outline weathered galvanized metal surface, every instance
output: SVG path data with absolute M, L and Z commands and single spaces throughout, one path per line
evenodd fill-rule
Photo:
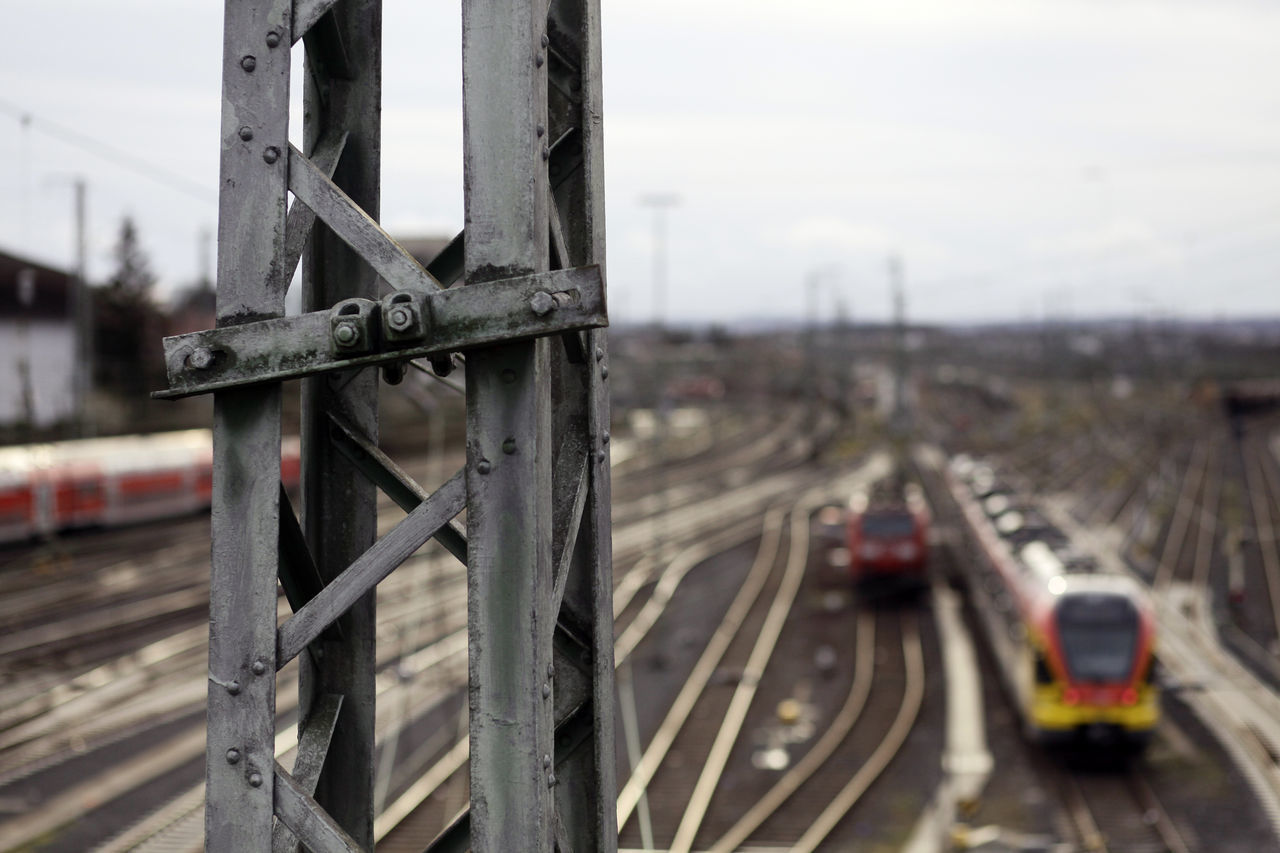
M 215 487 L 206 848 L 213 851 L 373 849 L 374 586 L 433 535 L 468 565 L 472 811 L 442 835 L 442 845 L 481 851 L 614 850 L 613 685 L 606 326 L 598 0 L 473 0 L 463 6 L 465 231 L 424 269 L 378 226 L 381 0 L 227 0 L 226 19 L 218 329 L 165 340 L 171 397 L 215 392 Z M 467 350 L 467 463 L 463 472 L 429 495 L 377 448 L 377 367 L 428 355 L 440 370 L 461 349 Z M 279 484 L 280 380 L 300 377 L 303 381 L 303 504 L 299 520 Z M 301 657 L 300 752 L 292 773 L 274 762 L 275 671 L 293 657 Z M 289 45 L 306 40 L 303 154 L 287 142 Z M 410 515 L 376 544 L 375 487 L 380 487 Z M 284 320 L 282 299 L 300 258 L 306 316 Z M 276 575 L 296 614 L 276 631 Z M 401 289 L 379 301 L 380 278 Z M 466 537 L 451 521 L 466 506 Z
M 164 338 L 170 389 L 157 393 L 155 397 L 174 398 L 251 384 L 261 384 L 340 370 L 347 370 L 495 343 L 601 326 L 607 322 L 603 281 L 598 265 L 544 273 L 476 286 L 439 291 L 424 296 L 425 330 L 422 341 L 396 344 L 380 342 L 376 321 L 374 345 L 379 351 L 352 357 L 334 350 L 332 319 L 329 310 Z
M 381 0 L 344 0 L 322 15 L 314 14 L 315 26 L 306 39 L 303 147 L 312 157 L 331 139 L 347 137 L 343 152 L 331 180 L 316 166 L 306 166 L 306 174 L 334 188 L 370 222 L 378 219 L 380 202 Z M 323 582 L 331 585 L 374 544 L 377 535 L 375 486 L 355 468 L 331 441 L 332 415 L 337 414 L 369 443 L 378 442 L 376 369 L 355 369 L 309 378 L 302 383 L 302 526 Z M 375 593 L 370 589 L 340 615 L 341 642 L 321 641 L 323 655 L 302 654 L 299 685 L 300 705 L 304 721 L 328 694 L 345 696 L 315 794 L 315 800 L 363 851 L 373 850 L 376 628 Z M 309 312 L 323 311 L 348 298 L 378 299 L 378 276 L 361 255 L 329 229 L 316 226 L 303 256 L 303 309 Z M 299 185 L 299 156 L 289 152 L 291 190 Z
M 277 667 L 282 667 L 295 657 L 331 623 L 344 613 L 361 597 L 371 592 L 376 585 L 435 535 L 437 531 L 463 510 L 465 503 L 464 480 L 460 472 L 422 503 L 390 531 L 364 552 L 346 569 L 280 627 L 278 634 Z
M 275 624 L 279 502 L 280 428 L 280 390 L 276 387 L 220 392 L 214 399 L 214 452 L 207 756 L 206 848 L 212 851 L 269 850 L 273 817 L 275 697 Z M 284 242 L 287 173 L 281 154 L 288 146 L 290 0 L 272 0 L 251 4 L 228 3 L 224 29 L 217 312 L 220 327 L 283 315 L 283 298 L 266 292 L 260 283 L 269 279 Z M 267 46 L 267 34 L 274 32 L 278 47 Z

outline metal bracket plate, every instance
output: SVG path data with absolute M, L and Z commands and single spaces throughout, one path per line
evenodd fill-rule
M 230 388 L 283 381 L 335 371 L 407 360 L 440 353 L 608 325 L 604 284 L 600 266 L 589 266 L 534 274 L 424 294 L 422 314 L 426 336 L 418 342 L 382 337 L 367 354 L 347 355 L 333 345 L 334 327 L 329 310 L 295 317 L 272 319 L 165 338 L 164 345 L 169 388 L 152 394 L 156 399 L 173 399 Z

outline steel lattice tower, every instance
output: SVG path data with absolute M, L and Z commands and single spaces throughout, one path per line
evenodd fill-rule
M 381 0 L 228 0 L 225 12 L 217 329 L 165 339 L 170 397 L 214 393 L 215 470 L 208 712 L 206 850 L 373 850 L 375 585 L 433 536 L 467 565 L 472 809 L 431 847 L 481 851 L 614 849 L 612 590 L 603 191 L 599 0 L 469 0 L 463 6 L 465 230 L 425 269 L 379 227 Z M 465 468 L 429 495 L 378 449 L 378 372 L 394 383 L 417 358 L 447 370 L 457 352 L 466 358 L 467 453 Z M 302 380 L 302 504 L 297 515 L 279 482 L 282 380 Z M 299 751 L 292 770 L 275 761 L 275 672 L 301 656 Z M 303 152 L 287 140 L 291 45 L 306 45 Z M 379 488 L 409 513 L 391 532 L 376 540 L 375 496 Z M 306 314 L 285 318 L 284 295 L 301 261 Z M 277 628 L 277 581 L 294 613 Z M 451 521 L 466 509 L 466 531 Z

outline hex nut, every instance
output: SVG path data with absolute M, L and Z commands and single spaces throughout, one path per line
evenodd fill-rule
M 544 316 L 555 310 L 556 306 L 555 299 L 548 293 L 544 291 L 539 291 L 530 298 L 530 307 L 534 314 L 538 316 Z

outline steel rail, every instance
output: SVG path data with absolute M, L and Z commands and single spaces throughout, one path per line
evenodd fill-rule
M 620 831 L 624 828 L 652 778 L 706 687 L 732 641 L 738 634 L 747 615 L 760 597 L 766 580 L 772 571 L 780 545 L 782 524 L 788 512 L 794 509 L 788 510 L 777 508 L 769 511 L 764 518 L 761 538 L 754 561 L 727 612 L 716 629 L 627 781 L 619 790 L 617 806 L 617 822 Z
M 923 702 L 925 688 L 923 650 L 917 617 L 912 613 L 904 619 L 903 650 L 906 663 L 906 681 L 902 703 L 898 714 L 881 743 L 853 777 L 836 795 L 807 831 L 791 847 L 792 853 L 812 853 L 848 813 L 899 752 L 914 724 Z
M 869 609 L 858 613 L 857 624 L 855 676 L 845 701 L 827 729 L 820 738 L 786 774 L 759 800 L 745 811 L 740 819 L 718 840 L 709 849 L 709 853 L 728 853 L 741 847 L 755 830 L 780 808 L 836 751 L 860 716 L 870 692 L 875 664 L 875 613 Z
M 1275 486 L 1267 473 L 1268 468 L 1264 463 L 1261 473 L 1256 472 L 1246 456 L 1244 463 L 1245 479 L 1255 523 L 1256 538 L 1262 557 L 1268 594 L 1275 628 L 1280 633 L 1280 550 L 1277 546 L 1273 512 L 1268 504 L 1268 491 L 1274 489 L 1272 500 L 1280 499 L 1280 489 Z M 1246 446 L 1253 447 L 1255 452 L 1266 453 L 1265 449 L 1257 451 L 1255 442 L 1250 442 L 1246 438 Z
M 1157 565 L 1152 585 L 1158 592 L 1167 589 L 1175 575 L 1178 562 L 1194 513 L 1196 496 L 1200 491 L 1207 464 L 1208 448 L 1205 440 L 1195 442 L 1183 479 L 1177 502 Z
M 1069 773 L 1062 773 L 1059 788 L 1066 803 L 1067 811 L 1079 837 L 1080 845 L 1082 849 L 1091 853 L 1108 853 L 1105 837 L 1096 821 L 1077 779 Z
M 821 498 L 811 493 L 800 500 L 791 515 L 790 548 L 782 578 L 742 674 L 735 687 L 734 693 L 670 846 L 671 853 L 686 853 L 690 850 L 722 775 L 778 641 L 791 613 L 803 579 L 809 553 L 811 515 L 822 502 Z
M 1144 822 L 1149 824 L 1160 837 L 1168 853 L 1191 853 L 1191 848 L 1178 830 L 1176 824 L 1157 796 L 1147 780 L 1137 768 L 1130 768 L 1128 780 L 1135 799 L 1144 812 Z
M 1192 566 L 1192 583 L 1197 589 L 1208 590 L 1213 548 L 1217 533 L 1225 460 L 1219 448 L 1220 442 L 1211 439 L 1210 462 L 1206 463 L 1206 480 L 1203 493 L 1204 497 L 1196 515 L 1198 533 L 1197 544 Z

